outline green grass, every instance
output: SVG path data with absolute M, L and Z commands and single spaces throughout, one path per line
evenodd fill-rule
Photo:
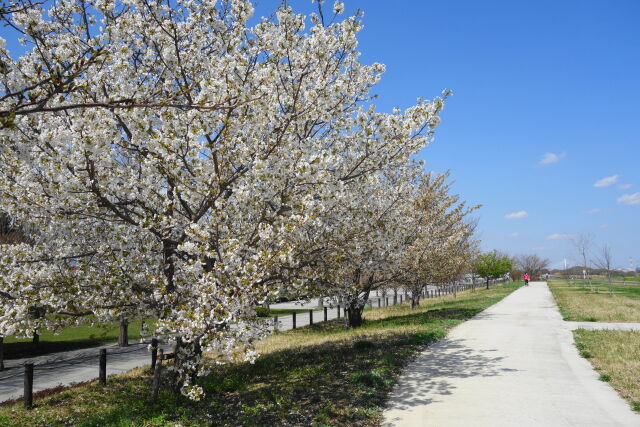
M 549 286 L 565 320 L 576 321 L 627 322 L 640 322 L 640 285 L 613 285 L 613 294 L 609 294 L 607 285 L 600 283 L 594 284 L 594 292 L 588 285 L 558 280 L 548 282 Z
M 574 332 L 576 346 L 584 358 L 588 354 L 588 359 L 599 373 L 599 379 L 608 383 L 619 392 L 622 397 L 626 399 L 634 410 L 640 412 L 640 331 L 590 330 L 579 329 Z
M 378 425 L 381 419 L 381 409 L 402 369 L 428 344 L 444 337 L 449 329 L 475 315 L 518 288 L 522 284 L 508 284 L 474 292 L 468 291 L 439 298 L 423 300 L 421 306 L 413 310 L 406 304 L 366 311 L 364 326 L 357 329 L 347 329 L 342 322 L 332 321 L 272 335 L 257 345 L 261 355 L 254 364 L 240 363 L 219 366 L 209 375 L 198 380 L 208 394 L 202 402 L 191 402 L 180 396 L 172 395 L 165 387 L 161 390 L 158 403 L 154 405 L 149 402 L 150 375 L 146 369 L 138 369 L 122 376 L 110 377 L 106 388 L 93 383 L 35 399 L 36 408 L 28 412 L 19 404 L 0 407 L 0 425 L 157 426 L 166 425 L 203 426 L 207 425 L 254 426 L 306 425 L 312 426 Z
M 36 348 L 32 343 L 32 339 L 23 339 L 9 336 L 4 338 L 4 358 L 8 360 L 17 358 L 28 357 L 62 351 L 66 351 L 95 346 L 117 341 L 119 332 L 119 325 L 116 321 L 111 323 L 79 326 L 75 327 L 65 328 L 57 335 L 51 332 L 45 331 L 40 336 L 40 345 Z M 132 341 L 140 338 L 141 321 L 133 321 L 129 323 L 128 330 L 129 341 Z

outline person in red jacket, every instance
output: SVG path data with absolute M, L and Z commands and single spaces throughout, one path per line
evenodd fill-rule
M 524 281 L 526 286 L 528 286 L 528 285 L 530 278 L 529 274 L 525 272 L 525 274 L 523 276 Z

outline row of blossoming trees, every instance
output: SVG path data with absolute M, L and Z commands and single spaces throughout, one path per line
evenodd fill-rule
M 193 380 L 213 361 L 223 363 L 242 350 L 247 358 L 255 357 L 250 344 L 266 330 L 253 308 L 282 294 L 303 297 L 337 295 L 347 301 L 352 326 L 359 326 L 368 292 L 386 283 L 399 283 L 412 291 L 415 304 L 423 285 L 454 277 L 467 261 L 473 242 L 465 217 L 471 210 L 450 193 L 446 176 L 426 174 L 412 156 L 428 144 L 443 107 L 443 99 L 423 100 L 402 112 L 377 113 L 370 93 L 385 67 L 360 64 L 356 36 L 361 27 L 360 16 L 337 20 L 344 7 L 338 1 L 332 10 L 301 16 L 283 4 L 271 17 L 255 20 L 251 1 L 58 0 L 46 11 L 41 2 L 15 0 L 2 6 L 2 20 L 21 38 L 25 51 L 18 59 L 2 45 L 0 49 L 0 209 L 34 231 L 25 242 L 0 246 L 0 335 L 30 335 L 39 330 L 58 329 L 89 319 L 108 321 L 124 316 L 158 319 L 153 334 L 176 343 L 176 380 L 183 393 L 197 400 L 203 393 Z

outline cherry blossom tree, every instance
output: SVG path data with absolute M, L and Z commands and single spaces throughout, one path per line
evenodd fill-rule
M 412 308 L 419 304 L 420 296 L 428 283 L 436 285 L 447 283 L 459 274 L 468 260 L 474 246 L 473 232 L 475 227 L 472 222 L 466 221 L 467 216 L 480 206 L 467 207 L 465 202 L 461 202 L 458 196 L 450 193 L 450 185 L 447 181 L 449 174 L 424 174 L 413 201 L 413 209 L 415 213 L 412 233 L 413 239 L 404 252 L 401 268 L 403 274 L 397 279 L 410 291 Z
M 253 308 L 282 291 L 306 292 L 322 285 L 320 271 L 314 264 L 317 239 L 309 239 L 309 230 L 319 230 L 334 241 L 346 241 L 345 230 L 325 220 L 336 199 L 353 199 L 348 205 L 364 205 L 362 187 L 404 164 L 431 139 L 444 100 L 422 101 L 402 112 L 380 113 L 373 107 L 371 91 L 385 69 L 381 64 L 360 64 L 356 38 L 362 24 L 358 15 L 326 24 L 322 13 L 301 16 L 282 4 L 272 16 L 249 25 L 254 10 L 251 1 L 60 0 L 52 4 L 15 0 L 1 11 L 1 17 L 22 40 L 27 52 L 16 59 L 0 39 L 0 209 L 37 230 L 31 241 L 0 248 L 0 335 L 27 335 L 42 329 L 57 329 L 83 321 L 90 314 L 103 321 L 130 315 L 157 318 L 155 334 L 176 343 L 175 386 L 194 400 L 203 396 L 194 378 L 207 372 L 208 361 L 223 363 L 242 353 L 248 361 L 255 356 L 250 344 L 266 330 Z M 37 319 L 27 314 L 34 305 L 43 311 Z M 333 13 L 341 13 L 344 6 L 337 2 Z
M 404 249 L 411 238 L 412 196 L 423 165 L 410 163 L 403 167 L 387 171 L 383 176 L 370 178 L 367 182 L 361 181 L 352 194 L 358 193 L 358 197 L 337 198 L 326 220 L 334 225 L 327 234 L 313 233 L 321 238 L 324 249 L 318 252 L 318 273 L 323 275 L 317 279 L 333 292 L 345 306 L 349 325 L 353 327 L 361 326 L 363 320 L 362 315 L 371 291 L 391 283 L 398 274 L 398 267 Z

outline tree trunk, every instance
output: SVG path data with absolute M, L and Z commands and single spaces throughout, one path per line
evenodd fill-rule
M 186 375 L 186 379 L 189 379 L 191 384 L 195 384 L 197 378 L 197 374 L 200 364 L 200 357 L 202 354 L 202 349 L 197 338 L 192 343 L 184 343 L 180 337 L 176 337 L 176 342 L 173 349 L 174 359 L 174 368 L 171 379 L 171 389 L 174 394 L 179 394 L 184 383 L 185 377 L 181 377 L 179 371 L 184 369 Z M 193 346 L 190 352 L 189 350 L 188 346 Z M 182 347 L 186 349 L 186 351 L 181 351 Z M 185 356 L 185 354 L 190 354 L 192 356 Z M 188 365 L 188 368 L 183 368 Z
M 120 347 L 124 347 L 128 346 L 128 323 L 127 319 L 123 316 L 120 317 L 119 329 L 118 346 Z
M 412 292 L 411 295 L 411 308 L 413 309 L 419 306 L 420 300 L 420 292 Z
M 175 343 L 173 347 L 174 363 L 174 369 L 171 376 L 171 389 L 174 394 L 179 394 L 182 386 L 182 382 L 178 371 L 181 366 L 183 366 L 185 361 L 180 357 L 180 351 L 182 342 L 181 337 L 176 337 Z
M 489 287 L 489 283 L 490 279 L 488 277 L 486 280 L 486 288 L 488 291 Z
M 360 327 L 363 322 L 363 312 L 370 295 L 374 280 L 374 275 L 372 274 L 368 279 L 367 283 L 361 291 L 356 290 L 354 295 L 349 297 L 345 307 L 347 314 L 347 320 L 348 326 L 353 328 Z M 355 282 L 356 284 L 360 282 L 360 272 L 358 271 L 355 277 Z M 362 298 L 360 298 L 360 293 L 363 293 Z M 358 285 L 354 288 L 358 289 Z
M 357 303 L 352 303 L 347 306 L 348 322 L 349 327 L 353 328 L 360 327 L 363 322 L 363 315 L 362 317 L 363 312 L 364 306 L 363 306 L 356 302 Z
M 38 319 L 42 317 L 42 313 L 39 307 L 31 307 L 30 310 L 32 315 L 34 319 Z M 39 333 L 35 332 L 34 333 L 32 339 L 32 343 L 35 348 L 38 349 L 40 345 L 40 337 Z
M 363 322 L 363 313 L 365 306 L 370 294 L 370 287 L 368 286 L 364 291 L 362 299 L 358 298 L 360 297 L 359 293 L 354 297 L 349 299 L 349 301 L 345 307 L 347 314 L 347 320 L 348 326 L 353 328 L 360 327 Z

